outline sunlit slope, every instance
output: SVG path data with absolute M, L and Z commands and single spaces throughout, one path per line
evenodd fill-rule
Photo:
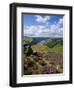
M 49 48 L 49 47 L 45 45 L 35 44 L 37 45 L 32 45 L 32 49 L 39 52 L 41 51 L 42 52 L 52 52 L 59 53 L 59 54 L 63 52 L 63 46 L 58 44 L 53 47 L 54 48 Z
M 61 54 L 63 51 L 63 43 L 62 39 L 58 39 L 54 38 L 56 39 L 47 38 L 43 38 L 43 39 L 42 38 L 35 39 L 37 38 L 24 38 L 24 41 L 29 44 L 30 43 L 33 45 L 31 46 L 34 51 L 41 52 L 47 52 L 45 53 L 49 52 L 53 52 Z M 42 41 L 40 41 L 40 39 L 42 40 Z M 44 41 L 44 43 L 42 42 L 43 41 Z M 39 39 L 39 40 L 38 40 L 38 39 Z

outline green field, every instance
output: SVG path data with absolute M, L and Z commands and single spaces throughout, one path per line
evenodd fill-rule
M 30 43 L 32 42 L 33 43 L 32 45 L 32 49 L 39 52 L 44 52 L 49 53 L 47 52 L 52 52 L 59 53 L 57 54 L 63 53 L 63 43 L 62 45 L 63 42 L 60 38 L 58 42 L 58 39 L 46 39 L 44 44 L 37 44 L 39 43 L 34 44 L 36 42 L 31 38 L 24 38 L 23 42 Z M 52 41 L 51 42 L 51 40 L 52 40 Z
M 58 44 L 52 48 L 47 47 L 49 46 L 43 45 L 35 44 L 37 45 L 33 45 L 32 48 L 34 50 L 40 52 L 44 52 L 48 53 L 49 52 L 54 52 L 58 54 L 62 53 L 63 51 L 63 46 Z

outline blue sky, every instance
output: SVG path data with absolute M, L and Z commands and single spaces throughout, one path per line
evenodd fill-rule
M 29 14 L 23 14 L 23 35 L 29 37 L 63 37 L 63 16 L 59 15 L 43 15 Z

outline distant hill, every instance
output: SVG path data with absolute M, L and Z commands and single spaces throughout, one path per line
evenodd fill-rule
M 46 42 L 46 44 L 50 43 L 54 41 L 58 41 L 59 42 L 64 40 L 61 38 L 47 38 L 41 37 L 33 38 L 29 38 L 25 37 L 24 40 L 25 43 L 37 44 L 37 43 L 41 44 L 45 44 Z

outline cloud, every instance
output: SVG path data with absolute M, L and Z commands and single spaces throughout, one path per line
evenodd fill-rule
M 24 31 L 24 36 L 31 37 L 62 37 L 63 35 L 63 28 L 57 28 L 57 30 L 55 29 L 56 28 L 51 25 L 50 27 L 46 26 L 42 26 L 38 25 L 36 26 L 29 26 L 26 28 L 25 26 Z M 53 28 L 52 29 L 52 27 L 53 27 Z
M 24 26 L 24 36 L 31 37 L 57 37 L 58 38 L 63 37 L 63 27 L 60 26 L 63 24 L 63 19 L 59 19 L 57 23 L 50 24 L 44 25 L 34 25 L 28 26 Z
M 58 21 L 59 24 L 63 24 L 63 18 L 59 19 L 59 23 Z
M 59 21 L 51 25 L 51 29 L 55 31 L 55 34 L 58 30 L 58 32 L 61 31 L 62 31 L 63 34 L 63 18 L 61 18 L 58 20 Z
M 35 15 L 36 19 L 37 22 L 40 23 L 46 23 L 50 18 L 50 16 L 47 16 Z

